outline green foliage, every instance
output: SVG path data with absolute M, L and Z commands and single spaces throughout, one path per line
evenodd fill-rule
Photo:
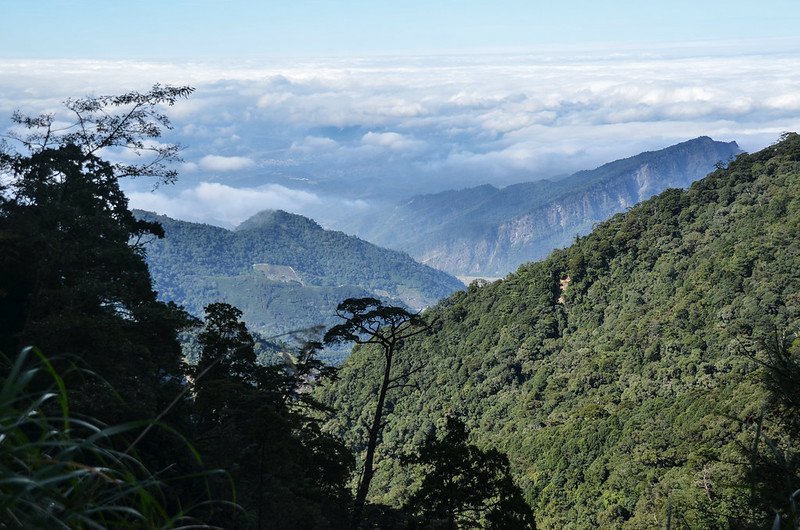
M 758 338 L 775 327 L 791 328 L 800 308 L 800 136 L 794 135 L 759 153 L 744 155 L 683 191 L 673 189 L 607 221 L 570 247 L 487 286 L 473 285 L 443 301 L 423 316 L 434 323 L 431 334 L 407 340 L 397 355 L 397 370 L 409 369 L 424 361 L 426 368 L 416 376 L 417 388 L 406 388 L 386 401 L 392 413 L 382 433 L 382 455 L 411 452 L 430 435 L 437 421 L 450 412 L 466 418 L 476 447 L 495 447 L 508 455 L 515 480 L 534 510 L 539 528 L 664 528 L 669 504 L 675 521 L 685 521 L 692 529 L 771 524 L 773 514 L 751 507 L 747 475 L 750 464 L 740 448 L 752 446 L 755 433 L 747 418 L 758 418 L 763 405 L 771 399 L 760 383 L 764 368 L 739 350 L 740 337 Z M 342 412 L 327 425 L 355 450 L 363 450 L 363 411 L 373 399 L 382 364 L 365 349 L 357 349 L 340 370 L 340 381 L 322 393 L 328 404 Z M 401 506 L 413 481 L 407 470 L 383 457 L 376 469 L 370 501 Z
M 377 401 L 374 408 L 368 407 L 373 416 L 367 428 L 367 436 L 363 468 L 357 489 L 353 507 L 352 523 L 354 528 L 359 528 L 374 472 L 375 455 L 379 444 L 379 437 L 385 423 L 384 416 L 391 411 L 386 409 L 386 399 L 390 391 L 402 389 L 409 385 L 409 377 L 422 369 L 424 364 L 412 369 L 395 370 L 393 365 L 397 348 L 406 340 L 424 333 L 428 330 L 428 325 L 422 318 L 399 307 L 384 304 L 375 298 L 346 299 L 337 306 L 336 313 L 343 321 L 326 332 L 324 339 L 326 343 L 354 342 L 359 345 L 374 345 L 382 352 L 382 374 L 376 374 L 377 391 L 375 397 Z
M 242 312 L 228 304 L 217 303 L 207 306 L 204 328 L 199 335 L 202 351 L 193 372 L 196 443 L 209 464 L 228 470 L 236 486 L 236 502 L 243 507 L 243 513 L 227 511 L 210 513 L 209 518 L 221 526 L 280 529 L 309 528 L 346 528 L 349 493 L 346 488 L 353 466 L 352 455 L 337 439 L 321 431 L 314 412 L 325 411 L 308 393 L 309 387 L 332 373 L 314 358 L 316 345 L 305 345 L 289 363 L 261 365 L 256 362 L 253 339 L 240 319 Z M 217 484 L 221 492 L 224 485 Z
M 221 303 L 209 306 L 206 325 L 197 335 L 198 366 L 190 370 L 182 363 L 178 331 L 198 323 L 176 304 L 157 302 L 144 257 L 143 239 L 165 234 L 158 223 L 134 218 L 119 184 L 120 177 L 150 175 L 169 182 L 175 174 L 163 164 L 175 159 L 177 146 L 149 148 L 169 121 L 156 109 L 188 94 L 192 90 L 157 86 L 149 93 L 71 100 L 65 104 L 75 118 L 75 126 L 56 131 L 54 116 L 14 117 L 28 132 L 19 132 L 21 152 L 0 152 L 0 170 L 7 182 L 0 199 L 0 351 L 14 351 L 32 343 L 61 356 L 46 367 L 60 388 L 54 394 L 40 370 L 23 369 L 21 363 L 0 366 L 0 510 L 0 528 L 166 528 L 194 522 L 182 516 L 187 508 L 212 497 L 195 511 L 204 521 L 226 528 L 344 528 L 350 496 L 345 486 L 353 467 L 352 456 L 334 436 L 321 431 L 317 417 L 328 411 L 310 395 L 310 388 L 332 373 L 315 359 L 319 345 L 307 345 L 281 362 L 263 365 L 256 362 L 255 343 L 236 308 Z M 113 164 L 98 157 L 106 150 L 128 149 L 148 161 L 136 166 Z M 203 464 L 174 442 L 178 431 L 204 454 Z M 214 474 L 209 481 L 190 479 L 205 476 L 205 466 L 224 467 L 228 475 Z M 87 378 L 85 370 L 68 370 L 74 363 L 99 375 Z
M 520 490 L 513 482 L 508 457 L 493 449 L 484 451 L 473 445 L 467 443 L 467 432 L 463 421 L 449 415 L 446 419 L 446 428 L 442 439 L 430 438 L 424 443 L 417 454 L 407 459 L 407 462 L 417 467 L 416 474 L 422 477 L 419 486 L 411 493 L 405 508 L 420 517 L 415 527 L 454 530 L 458 528 L 517 529 L 523 530 L 535 528 L 535 523 L 529 506 L 525 503 Z
M 207 527 L 199 521 L 181 512 L 170 512 L 164 491 L 167 485 L 144 465 L 135 453 L 118 449 L 125 442 L 125 435 L 140 428 L 140 423 L 106 426 L 92 419 L 73 416 L 69 410 L 69 397 L 64 382 L 49 360 L 36 350 L 27 348 L 14 359 L 6 376 L 0 380 L 0 514 L 0 529 L 160 528 Z M 52 385 L 42 390 L 36 379 L 48 379 Z
M 261 373 L 268 369 L 257 365 L 253 339 L 243 322 L 238 320 L 242 312 L 228 304 L 216 303 L 206 307 L 204 327 L 198 338 L 202 348 L 199 360 L 193 371 L 195 398 L 194 410 L 197 415 L 199 428 L 205 431 L 221 423 L 226 416 L 230 416 L 247 391 L 265 378 Z
M 259 364 L 255 341 L 237 308 L 221 303 L 208 305 L 205 324 L 197 336 L 197 365 L 187 371 L 180 358 L 177 330 L 196 322 L 177 306 L 156 301 L 140 238 L 164 235 L 156 222 L 133 217 L 117 180 L 124 175 L 152 175 L 166 182 L 175 175 L 161 163 L 175 159 L 176 149 L 156 147 L 149 162 L 135 166 L 112 164 L 98 157 L 102 149 L 128 149 L 143 155 L 168 122 L 156 109 L 188 94 L 192 89 L 156 87 L 149 93 L 68 101 L 78 127 L 55 131 L 53 116 L 17 117 L 22 152 L 0 152 L 0 170 L 9 177 L 0 198 L 0 350 L 13 351 L 32 342 L 68 357 L 102 376 L 89 378 L 62 359 L 29 367 L 30 349 L 0 371 L 0 527 L 172 527 L 190 523 L 185 510 L 208 496 L 238 501 L 239 510 L 211 503 L 200 512 L 204 520 L 229 528 L 347 528 L 354 448 L 365 467 L 354 504 L 357 515 L 369 494 L 365 525 L 415 521 L 396 510 L 408 501 L 426 522 L 477 519 L 485 527 L 530 527 L 525 504 L 533 507 L 540 528 L 661 528 L 670 520 L 692 528 L 765 527 L 779 511 L 779 523 L 797 524 L 797 344 L 795 331 L 770 342 L 772 330 L 796 330 L 800 300 L 800 136 L 790 135 L 761 153 L 743 156 L 684 191 L 669 191 L 608 221 L 570 247 L 488 286 L 477 283 L 441 302 L 425 317 L 432 334 L 414 314 L 370 297 L 344 301 L 328 339 L 361 342 L 333 388 L 313 389 L 334 374 L 316 359 L 320 344 L 308 343 L 271 364 Z M 380 256 L 375 249 L 321 231 L 313 222 L 278 212 L 260 217 L 240 228 L 241 239 L 209 230 L 177 253 L 171 267 L 195 261 L 200 271 L 195 284 L 173 284 L 204 297 L 230 282 L 246 285 L 288 282 L 263 275 L 283 274 L 279 257 L 308 252 L 299 282 L 319 282 L 336 269 L 348 278 L 374 278 L 366 292 L 397 284 L 393 269 L 369 268 Z M 177 480 L 203 472 L 200 463 L 164 433 L 172 429 L 185 433 L 210 465 L 230 472 L 200 485 Z M 454 425 L 442 439 L 433 438 L 436 423 L 449 413 L 468 418 L 473 444 L 466 443 L 466 426 Z M 427 473 L 420 481 L 395 457 L 423 446 L 416 463 Z M 344 266 L 336 252 L 352 243 L 358 257 Z M 162 419 L 168 430 L 129 420 L 149 417 Z M 487 505 L 475 495 L 478 482 L 491 494 Z M 461 512 L 441 507 L 458 500 Z
M 318 325 L 331 326 L 336 323 L 335 310 L 337 303 L 348 298 L 377 297 L 395 305 L 423 309 L 464 286 L 459 281 L 445 273 L 417 263 L 405 254 L 381 248 L 354 237 L 323 229 L 310 219 L 280 211 L 265 211 L 246 221 L 234 231 L 211 226 L 179 221 L 145 212 L 136 212 L 138 219 L 162 224 L 167 235 L 164 239 L 154 240 L 147 245 L 148 261 L 159 297 L 184 305 L 191 313 L 199 315 L 205 305 L 220 300 L 239 307 L 249 327 L 260 335 L 269 336 Z M 270 269 L 285 268 L 288 274 L 281 275 L 269 274 Z
M 385 212 L 382 219 L 370 218 L 358 231 L 371 241 L 393 248 L 398 248 L 454 274 L 496 277 L 508 273 L 526 261 L 543 259 L 555 248 L 567 246 L 577 234 L 588 234 L 595 225 L 616 213 L 669 187 L 686 187 L 712 169 L 719 160 L 727 161 L 740 151 L 735 143 L 716 142 L 707 137 L 701 137 L 663 149 L 612 162 L 590 171 L 582 171 L 564 178 L 514 184 L 501 189 L 488 185 L 414 197 Z
M 158 136 L 157 124 L 169 123 L 155 110 L 158 105 L 172 103 L 191 89 L 156 87 L 152 91 L 135 98 L 131 93 L 117 98 L 90 98 L 67 102 L 76 126 L 57 131 L 52 130 L 54 116 L 26 118 L 18 114 L 15 120 L 28 128 L 28 134 L 18 134 L 23 147 L 18 153 L 6 149 L 0 156 L 0 168 L 8 177 L 7 193 L 0 197 L 0 237 L 4 246 L 0 259 L 0 351 L 11 352 L 34 343 L 43 350 L 81 359 L 110 385 L 90 381 L 73 384 L 73 401 L 80 410 L 109 423 L 150 416 L 163 406 L 182 376 L 176 328 L 188 322 L 188 315 L 175 306 L 157 302 L 138 238 L 161 234 L 159 226 L 133 218 L 117 179 L 131 174 L 169 178 L 158 165 L 175 157 L 168 152 L 157 152 L 145 166 L 119 166 L 97 157 L 102 148 L 145 150 L 143 142 Z M 126 396 L 124 411 L 114 393 Z M 125 114 L 113 113 L 123 107 Z
M 764 367 L 764 386 L 770 395 L 765 408 L 758 420 L 752 417 L 750 422 L 755 432 L 751 447 L 743 447 L 743 454 L 752 461 L 748 479 L 753 507 L 765 513 L 775 513 L 783 528 L 796 530 L 800 525 L 800 451 L 795 447 L 800 436 L 800 333 L 796 325 L 794 329 L 775 328 L 753 344 L 743 346 L 746 352 Z

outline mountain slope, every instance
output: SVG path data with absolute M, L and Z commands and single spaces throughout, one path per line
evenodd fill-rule
M 577 234 L 587 234 L 593 225 L 669 187 L 686 187 L 712 170 L 717 162 L 730 159 L 740 151 L 735 142 L 716 142 L 707 137 L 701 137 L 654 152 L 648 152 L 607 164 L 590 171 L 582 171 L 558 181 L 540 181 L 513 185 L 500 189 L 488 186 L 414 197 L 398 206 L 383 219 L 360 233 L 363 237 L 380 245 L 404 250 L 422 262 L 454 274 L 496 276 L 508 273 L 524 262 L 544 258 L 552 249 L 569 245 Z
M 336 305 L 345 298 L 355 296 L 374 296 L 419 310 L 463 287 L 459 281 L 447 274 L 415 262 L 406 254 L 381 248 L 347 234 L 325 230 L 308 218 L 280 211 L 267 211 L 257 214 L 232 231 L 213 226 L 181 221 L 147 212 L 136 211 L 137 217 L 161 223 L 166 233 L 165 239 L 152 241 L 147 247 L 147 260 L 159 297 L 185 306 L 193 314 L 201 315 L 204 305 L 216 301 L 226 301 L 242 309 L 245 321 L 257 332 L 270 335 L 310 326 L 331 323 Z
M 774 331 L 800 325 L 800 137 L 791 134 L 782 142 L 756 154 L 740 156 L 725 169 L 717 170 L 685 191 L 669 190 L 609 220 L 568 248 L 541 262 L 527 264 L 504 279 L 481 287 L 476 283 L 440 303 L 425 315 L 435 325 L 431 335 L 410 341 L 394 356 L 400 370 L 426 363 L 415 381 L 417 387 L 392 396 L 382 449 L 384 456 L 410 452 L 429 435 L 447 412 L 464 416 L 477 444 L 508 452 L 517 478 L 535 512 L 540 529 L 622 528 L 631 529 L 664 528 L 668 504 L 676 521 L 683 520 L 690 528 L 729 528 L 750 514 L 741 447 L 752 444 L 754 429 L 751 418 L 759 416 L 764 397 L 757 363 L 744 353 Z M 325 396 L 342 413 L 327 428 L 344 435 L 357 450 L 363 442 L 359 424 L 369 412 L 382 365 L 364 348 L 353 353 L 340 372 L 340 380 Z M 374 500 L 402 504 L 410 480 L 395 460 L 383 458 L 372 486 Z

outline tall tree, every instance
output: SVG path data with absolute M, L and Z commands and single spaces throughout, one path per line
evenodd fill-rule
M 167 164 L 177 160 L 179 146 L 154 142 L 170 124 L 160 107 L 173 104 L 193 91 L 188 87 L 164 87 L 157 85 L 150 92 L 66 100 L 66 116 L 51 114 L 29 117 L 16 112 L 12 118 L 17 128 L 9 135 L 18 148 L 5 141 L 0 150 L 0 171 L 8 177 L 5 191 L 0 198 L 0 239 L 2 243 L 0 285 L 0 349 L 10 353 L 28 344 L 37 344 L 44 352 L 75 356 L 106 380 L 127 403 L 130 412 L 137 417 L 152 415 L 175 390 L 182 376 L 176 327 L 189 318 L 175 307 L 157 302 L 143 256 L 142 238 L 164 235 L 158 224 L 137 221 L 128 209 L 127 199 L 119 187 L 120 177 L 152 176 L 159 182 L 171 182 L 176 174 Z M 77 403 L 104 421 L 120 421 L 120 413 L 116 400 L 99 398 L 112 395 L 103 383 L 88 380 L 74 398 Z M 128 149 L 141 156 L 141 164 L 114 163 L 100 157 Z
M 324 528 L 343 528 L 346 523 L 349 495 L 346 489 L 352 466 L 352 456 L 340 441 L 321 431 L 318 419 L 307 413 L 306 408 L 321 409 L 307 390 L 331 372 L 314 359 L 315 344 L 302 345 L 297 355 L 286 354 L 292 361 L 267 365 L 257 364 L 253 338 L 241 320 L 241 310 L 227 304 L 215 303 L 206 307 L 205 326 L 197 338 L 202 347 L 197 366 L 192 369 L 197 427 L 196 442 L 210 464 L 228 470 L 236 485 L 238 501 L 245 513 L 229 512 L 211 514 L 211 519 L 226 527 L 263 529 Z
M 745 352 L 763 368 L 763 384 L 768 393 L 766 407 L 759 420 L 750 419 L 745 423 L 755 429 L 755 437 L 751 447 L 744 447 L 745 456 L 751 460 L 749 475 L 754 524 L 764 524 L 768 521 L 758 513 L 773 515 L 784 524 L 781 528 L 796 530 L 800 527 L 800 452 L 797 448 L 797 443 L 800 438 L 800 325 L 795 314 L 793 322 L 786 327 L 776 324 L 748 347 L 741 343 Z
M 357 344 L 378 346 L 383 353 L 383 373 L 372 421 L 368 428 L 368 437 L 362 474 L 358 485 L 352 513 L 353 529 L 360 526 L 364 507 L 374 472 L 374 461 L 379 435 L 385 424 L 384 417 L 386 398 L 389 391 L 409 385 L 408 378 L 412 373 L 422 368 L 421 366 L 411 370 L 398 373 L 392 372 L 394 356 L 398 346 L 406 339 L 427 331 L 428 327 L 426 323 L 419 315 L 411 313 L 400 307 L 384 305 L 381 301 L 373 298 L 346 299 L 338 305 L 336 313 L 344 322 L 329 329 L 324 338 L 325 343 L 353 342 Z
M 195 393 L 195 412 L 201 429 L 206 430 L 222 422 L 224 417 L 230 414 L 230 409 L 242 400 L 242 394 L 255 387 L 259 376 L 259 367 L 256 363 L 255 344 L 253 338 L 240 318 L 242 314 L 240 310 L 228 304 L 222 303 L 215 303 L 205 307 L 205 326 L 197 338 L 202 348 L 198 364 L 192 369 Z

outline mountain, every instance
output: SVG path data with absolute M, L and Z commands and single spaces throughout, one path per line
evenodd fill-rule
M 215 301 L 225 301 L 242 309 L 247 326 L 263 335 L 269 336 L 315 325 L 331 325 L 336 304 L 349 297 L 372 296 L 419 311 L 464 286 L 459 281 L 445 273 L 417 263 L 406 254 L 381 248 L 344 233 L 325 230 L 311 219 L 281 211 L 264 211 L 243 222 L 233 231 L 209 225 L 186 222 L 144 211 L 135 211 L 137 218 L 160 222 L 165 231 L 165 239 L 155 239 L 147 245 L 147 262 L 160 298 L 178 303 L 195 315 L 202 315 L 204 306 Z
M 462 417 L 472 433 L 472 443 L 508 452 L 515 475 L 535 513 L 539 529 L 619 528 L 624 529 L 664 529 L 668 517 L 685 528 L 743 528 L 751 513 L 750 499 L 768 490 L 750 491 L 747 478 L 752 459 L 743 452 L 752 445 L 765 402 L 761 365 L 768 345 L 789 339 L 789 351 L 800 352 L 800 139 L 793 133 L 777 144 L 755 154 L 743 154 L 685 190 L 670 189 L 610 219 L 574 244 L 493 283 L 475 282 L 422 315 L 433 325 L 430 334 L 409 339 L 394 355 L 397 371 L 417 369 L 411 384 L 390 394 L 377 471 L 371 488 L 373 501 L 401 505 L 413 481 L 392 455 L 412 454 L 450 413 Z M 345 437 L 352 448 L 363 451 L 363 422 L 371 410 L 382 369 L 382 358 L 367 348 L 359 348 L 345 361 L 336 384 L 325 391 L 324 398 L 340 412 L 327 429 Z M 768 413 L 763 428 L 771 444 L 782 447 L 780 423 Z M 772 472 L 779 489 L 785 486 L 778 463 Z M 796 477 L 785 485 L 798 488 Z
M 684 188 L 711 171 L 718 162 L 728 160 L 740 152 L 736 142 L 724 143 L 701 137 L 657 151 L 648 152 L 606 164 L 591 171 L 582 171 L 555 181 L 547 180 L 518 184 L 499 189 L 489 185 L 414 197 L 390 210 L 376 222 L 372 220 L 355 231 L 362 237 L 379 245 L 406 251 L 421 262 L 457 275 L 497 277 L 510 272 L 524 262 L 544 258 L 552 249 L 567 246 L 579 235 L 587 234 L 594 225 L 670 187 Z

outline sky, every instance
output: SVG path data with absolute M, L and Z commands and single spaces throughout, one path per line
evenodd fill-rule
M 141 59 L 197 59 L 421 53 L 492 50 L 532 50 L 554 46 L 583 46 L 587 44 L 632 44 L 645 45 L 698 41 L 796 38 L 800 14 L 797 0 L 744 1 L 740 0 L 677 0 L 644 2 L 640 0 L 573 0 L 558 2 L 535 0 L 279 0 L 255 1 L 243 0 L 151 0 L 125 1 L 87 0 L 4 0 L 0 55 L 10 57 Z
M 0 24 L 0 119 L 18 108 L 30 113 L 58 111 L 65 97 L 144 90 L 158 82 L 195 86 L 195 94 L 167 111 L 175 126 L 165 139 L 186 145 L 178 185 L 153 191 L 150 182 L 125 183 L 132 205 L 181 218 L 232 226 L 263 208 L 280 208 L 308 215 L 333 226 L 344 216 L 393 203 L 411 195 L 489 183 L 497 186 L 565 174 L 704 135 L 755 151 L 776 140 L 782 132 L 800 128 L 800 1 L 565 1 L 308 1 L 261 2 L 196 0 L 110 2 L 97 0 L 3 0 Z

